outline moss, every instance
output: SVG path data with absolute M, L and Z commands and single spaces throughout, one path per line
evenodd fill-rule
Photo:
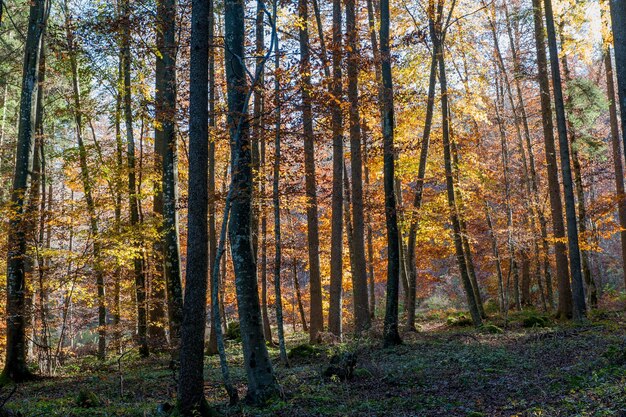
M 468 326 L 472 326 L 473 322 L 471 318 L 467 313 L 463 312 L 455 313 L 448 316 L 446 321 L 448 326 L 463 327 Z
M 101 400 L 94 392 L 86 390 L 81 390 L 78 394 L 75 402 L 78 407 L 85 408 L 93 408 L 101 406 Z
M 238 322 L 232 321 L 234 322 L 229 322 L 227 326 L 227 330 L 225 335 L 226 339 L 241 342 L 241 334 L 240 323 Z
M 485 324 L 480 327 L 480 331 L 484 333 L 495 334 L 501 334 L 503 333 L 503 329 L 495 325 L 491 324 Z
M 547 317 L 531 313 L 524 317 L 523 316 L 522 322 L 522 326 L 526 328 L 543 327 L 547 327 L 549 324 L 549 320 Z
M 322 351 L 322 349 L 316 346 L 310 344 L 301 344 L 291 349 L 288 353 L 288 359 L 308 359 L 312 358 L 319 357 Z

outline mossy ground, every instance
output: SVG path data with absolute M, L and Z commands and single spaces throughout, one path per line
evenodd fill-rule
M 465 416 L 626 416 L 626 316 L 619 311 L 605 314 L 594 313 L 589 321 L 581 325 L 548 321 L 544 327 L 524 328 L 523 324 L 529 313 L 510 314 L 507 326 L 498 317 L 489 322 L 505 331 L 491 333 L 467 327 L 448 326 L 444 317 L 430 316 L 419 321 L 420 332 L 404 334 L 405 345 L 390 349 L 383 349 L 374 330 L 370 337 L 324 349 L 316 359 L 292 357 L 292 368 L 279 366 L 278 351 L 270 348 L 284 396 L 261 409 L 240 405 L 229 408 L 227 396 L 222 387 L 217 357 L 208 357 L 206 363 L 206 393 L 208 402 L 224 416 L 280 416 L 287 417 L 310 416 Z M 123 389 L 121 393 L 117 357 L 101 364 L 92 357 L 74 361 L 64 366 L 59 377 L 45 379 L 21 385 L 7 404 L 8 408 L 21 412 L 26 416 L 159 416 L 158 406 L 166 402 L 175 403 L 176 382 L 167 356 L 145 359 L 126 355 L 122 361 Z M 322 374 L 330 356 L 342 349 L 358 352 L 358 363 L 351 381 L 324 378 Z M 242 368 L 241 349 L 235 341 L 228 345 L 232 377 L 243 398 L 245 394 L 245 374 Z M 100 402 L 95 406 L 83 407 L 78 400 L 80 392 L 93 392 Z M 290 334 L 288 349 L 306 342 L 307 334 Z

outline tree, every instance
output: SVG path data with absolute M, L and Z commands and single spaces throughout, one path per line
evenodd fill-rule
M 258 290 L 256 262 L 252 244 L 252 230 L 251 226 L 253 179 L 248 114 L 248 104 L 250 93 L 247 83 L 244 56 L 245 27 L 244 20 L 244 0 L 227 0 L 225 6 L 225 25 L 226 71 L 228 102 L 228 121 L 230 133 L 232 170 L 229 233 L 234 270 L 245 367 L 248 381 L 247 400 L 259 405 L 278 392 L 272 367 L 265 344 Z M 252 89 L 256 87 L 263 64 L 256 68 Z
M 319 332 L 323 331 L 322 288 L 321 283 L 319 253 L 319 230 L 314 151 L 314 139 L 311 90 L 311 72 L 308 25 L 308 7 L 307 0 L 298 0 L 298 15 L 300 22 L 299 28 L 300 62 L 301 91 L 302 103 L 302 115 L 304 139 L 305 177 L 305 184 L 307 200 L 307 226 L 310 285 L 310 320 L 309 324 L 310 340 L 315 343 Z
M 162 247 L 163 251 L 163 271 L 167 292 L 169 325 L 171 346 L 174 350 L 178 349 L 180 334 L 180 324 L 182 320 L 182 288 L 180 268 L 179 229 L 177 207 L 178 169 L 177 146 L 175 123 L 176 113 L 176 2 L 172 0 L 159 0 L 158 5 L 157 28 L 157 44 L 159 48 L 156 61 L 155 94 L 155 110 L 156 114 L 155 145 L 159 145 L 158 150 L 161 163 L 161 178 L 163 193 L 162 201 L 163 213 Z
M 342 320 L 343 280 L 343 230 L 344 188 L 343 184 L 344 171 L 343 116 L 341 106 L 343 96 L 342 73 L 342 9 L 340 0 L 333 0 L 332 49 L 332 77 L 329 88 L 331 109 L 333 165 L 331 231 L 330 278 L 328 324 L 328 331 L 341 338 L 343 333 Z M 321 41 L 323 33 L 321 22 L 317 21 Z M 316 9 L 316 16 L 319 14 Z
M 187 256 L 187 265 L 181 331 L 180 366 L 178 388 L 178 405 L 183 416 L 202 415 L 210 415 L 210 410 L 204 395 L 204 345 L 208 260 L 208 228 L 207 224 L 208 186 L 208 80 L 209 2 L 204 0 L 192 0 L 190 73 L 189 180 Z
M 87 153 L 83 138 L 83 111 L 81 103 L 81 97 L 76 46 L 72 26 L 72 21 L 67 0 L 64 1 L 65 27 L 71 76 L 72 90 L 72 110 L 75 126 L 76 136 L 79 154 L 80 176 L 85 196 L 85 200 L 89 217 L 89 226 L 93 244 L 94 271 L 96 278 L 98 305 L 98 358 L 104 360 L 106 352 L 106 317 L 105 296 L 104 275 L 101 260 L 101 244 L 99 240 L 99 228 L 95 202 L 93 195 L 93 179 L 91 175 L 87 159 Z
M 33 377 L 26 364 L 25 341 L 24 292 L 25 288 L 24 263 L 26 252 L 25 219 L 24 215 L 25 201 L 30 180 L 29 173 L 33 164 L 34 130 L 35 115 L 33 111 L 39 94 L 39 62 L 49 9 L 49 3 L 45 0 L 35 0 L 30 5 L 27 36 L 25 44 L 19 110 L 19 118 L 15 168 L 11 196 L 11 206 L 15 214 L 10 220 L 8 237 L 7 270 L 7 312 L 6 317 L 7 335 L 6 356 L 4 368 L 0 378 L 1 382 L 23 382 Z
M 370 328 L 370 318 L 368 301 L 367 278 L 365 252 L 365 232 L 363 198 L 363 188 L 361 138 L 361 119 L 359 109 L 359 89 L 358 85 L 359 67 L 359 52 L 357 42 L 357 17 L 355 0 L 347 0 L 346 5 L 347 57 L 348 98 L 350 105 L 349 111 L 352 195 L 352 225 L 353 233 L 352 237 L 354 268 L 352 272 L 353 288 L 353 299 L 356 334 Z
M 380 42 L 382 85 L 381 94 L 382 101 L 381 109 L 384 150 L 384 178 L 385 200 L 385 212 L 387 236 L 387 248 L 388 266 L 386 307 L 384 325 L 384 346 L 392 346 L 402 343 L 398 329 L 398 307 L 400 268 L 400 256 L 398 223 L 395 190 L 394 186 L 395 180 L 394 119 L 393 84 L 391 69 L 391 56 L 389 43 L 390 31 L 389 0 L 380 0 Z
M 575 202 L 572 177 L 565 111 L 555 27 L 551 0 L 544 0 L 545 14 L 553 85 L 553 89 L 561 162 L 562 178 L 566 211 L 568 244 L 570 264 L 570 271 L 572 275 L 572 285 L 573 317 L 577 320 L 583 319 L 586 313 L 585 299 L 582 276 Z M 564 290 L 564 294 L 560 292 L 560 297 L 567 297 L 568 293 Z M 559 310 L 559 314 L 566 314 L 569 312 Z
M 450 113 L 444 50 L 446 28 L 449 23 L 449 18 L 445 19 L 436 19 L 441 23 L 430 28 L 434 34 L 433 39 L 438 45 L 434 48 L 439 52 L 438 61 L 440 90 L 441 96 L 444 161 L 445 168 L 448 208 L 453 230 L 453 237 L 457 261 L 462 284 L 466 294 L 467 302 L 474 325 L 478 328 L 482 323 L 481 317 L 468 271 L 467 262 L 461 234 L 461 223 L 459 217 L 459 209 L 457 205 L 453 169 L 453 160 L 450 133 Z M 444 0 L 439 0 L 436 13 L 440 15 L 443 11 Z M 456 2 L 453 2 L 447 16 L 451 16 Z M 432 6 L 432 13 L 436 12 Z
M 533 11 L 535 44 L 536 48 L 539 86 L 544 144 L 547 162 L 546 166 L 552 223 L 552 232 L 555 239 L 554 246 L 556 262 L 556 275 L 559 291 L 559 311 L 565 313 L 571 309 L 571 289 L 569 279 L 569 270 L 567 252 L 567 248 L 564 242 L 565 236 L 565 228 L 563 220 L 563 213 L 558 173 L 558 168 L 554 135 L 553 117 L 550 94 L 550 84 L 547 65 L 547 60 L 541 0 L 533 0 Z M 547 295 L 549 302 L 553 307 L 554 302 L 552 285 L 547 280 Z
M 624 151 L 626 155 L 626 74 L 626 4 L 620 0 L 610 0 L 610 7 L 612 27 L 615 59 L 615 70 L 617 81 L 617 97 L 619 101 L 621 120 L 622 136 Z M 626 273 L 624 279 L 626 283 Z

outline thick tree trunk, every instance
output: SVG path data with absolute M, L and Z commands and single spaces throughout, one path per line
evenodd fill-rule
M 394 185 L 395 181 L 394 118 L 393 82 L 391 70 L 390 35 L 390 19 L 389 0 L 380 0 L 380 43 L 381 65 L 381 111 L 384 152 L 384 177 L 385 211 L 387 238 L 387 256 L 388 266 L 386 307 L 384 325 L 384 346 L 392 346 L 402 343 L 399 333 L 398 303 L 399 299 L 400 256 L 397 208 Z
M 370 327 L 370 318 L 368 300 L 367 277 L 365 251 L 365 229 L 363 199 L 363 191 L 361 141 L 361 122 L 359 110 L 358 78 L 359 74 L 359 59 L 356 4 L 356 0 L 347 0 L 346 4 L 347 58 L 347 68 L 350 132 L 352 199 L 353 253 L 354 263 L 352 272 L 353 290 L 353 301 L 355 325 L 355 332 L 358 334 Z
M 319 240 L 318 209 L 316 189 L 314 144 L 314 140 L 311 91 L 311 73 L 308 26 L 308 9 L 307 0 L 298 0 L 298 15 L 302 23 L 299 30 L 300 58 L 300 68 L 304 143 L 305 175 L 305 183 L 307 202 L 307 230 L 310 284 L 310 341 L 315 343 L 319 332 L 323 331 L 322 291 L 320 270 L 319 251 Z
M 566 120 L 556 36 L 551 0 L 544 0 L 548 41 L 550 57 L 558 135 L 565 203 L 566 209 L 567 229 L 570 269 L 572 276 L 572 311 L 574 319 L 582 320 L 586 313 L 586 309 L 581 264 L 575 203 L 571 167 L 570 155 L 568 142 Z M 567 289 L 559 293 L 559 298 L 568 296 Z M 562 316 L 569 312 L 559 309 L 558 314 Z
M 161 242 L 163 253 L 163 274 L 167 291 L 170 344 L 174 351 L 178 350 L 180 339 L 180 327 L 182 320 L 182 291 L 180 257 L 178 212 L 176 207 L 178 198 L 178 165 L 176 131 L 176 11 L 176 0 L 159 0 L 157 10 L 157 43 L 158 49 L 157 60 L 155 105 L 156 117 L 155 144 L 159 144 L 159 153 L 161 164 L 163 222 L 163 237 Z
M 344 175 L 343 122 L 341 103 L 343 97 L 342 72 L 342 2 L 338 0 L 333 0 L 332 53 L 332 79 L 330 87 L 331 97 L 331 110 L 333 146 L 333 173 L 332 194 L 330 276 L 328 326 L 329 331 L 338 337 L 342 338 L 343 262 L 343 230 L 344 190 L 343 179 Z M 318 27 L 322 33 L 320 21 Z
M 244 21 L 244 4 L 238 0 L 227 0 L 225 7 L 225 20 L 226 74 L 228 90 L 228 122 L 230 129 L 232 169 L 232 196 L 229 232 L 234 269 L 243 349 L 244 363 L 248 381 L 247 399 L 254 404 L 261 404 L 277 393 L 277 387 L 264 339 L 258 289 L 256 262 L 253 250 L 251 225 L 253 180 L 248 115 L 249 86 L 247 86 L 244 53 L 245 28 Z M 255 82 L 261 72 L 257 66 Z
M 187 260 L 180 351 L 180 368 L 178 384 L 178 405 L 183 416 L 199 415 L 209 415 L 210 411 L 204 395 L 204 343 L 206 308 L 208 259 L 208 227 L 207 222 L 208 184 L 208 44 L 209 2 L 202 0 L 193 0 L 192 5 L 190 56 L 189 174 Z

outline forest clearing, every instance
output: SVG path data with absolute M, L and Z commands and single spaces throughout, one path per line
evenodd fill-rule
M 69 416 L 548 416 L 626 416 L 626 184 L 626 0 L 0 0 L 0 417 Z

